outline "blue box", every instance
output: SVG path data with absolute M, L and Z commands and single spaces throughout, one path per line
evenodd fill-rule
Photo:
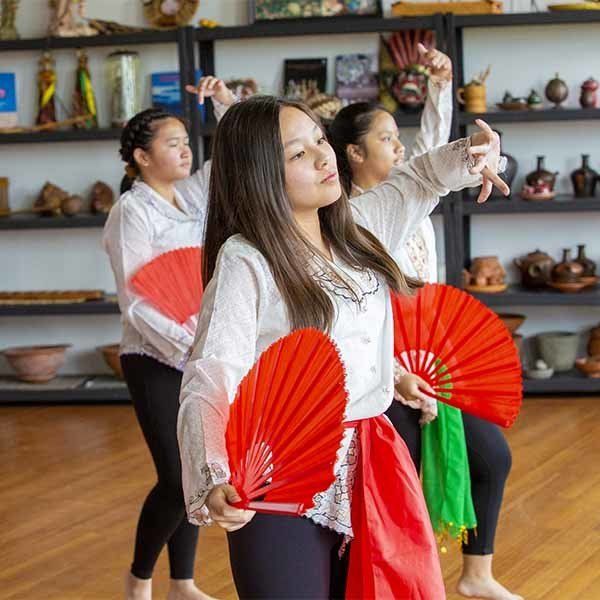
M 17 109 L 16 86 L 16 78 L 14 73 L 0 73 L 0 127 L 13 127 L 17 125 Z
M 172 72 L 161 72 L 151 74 L 151 83 L 152 105 L 157 108 L 161 108 L 174 114 L 182 116 L 183 114 L 180 85 L 180 75 L 178 71 Z M 198 105 L 202 122 L 204 122 L 205 116 L 205 107 L 202 105 Z M 202 71 L 198 69 L 195 72 L 196 84 L 202 76 Z

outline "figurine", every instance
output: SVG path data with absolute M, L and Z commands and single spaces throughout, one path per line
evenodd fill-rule
M 17 39 L 20 37 L 15 24 L 19 1 L 17 0 L 2 0 L 2 4 L 0 26 L 0 40 L 10 40 Z
M 111 188 L 105 183 L 101 181 L 97 181 L 93 186 L 91 192 L 91 212 L 93 213 L 108 214 L 114 202 L 114 194 Z
M 59 37 L 69 37 L 92 36 L 97 35 L 97 31 L 87 24 L 84 16 L 85 8 L 85 0 L 49 0 L 49 5 L 53 13 L 49 26 L 49 35 Z
M 506 273 L 497 256 L 485 256 L 483 257 L 477 257 L 473 259 L 470 270 L 463 273 L 465 286 L 476 286 L 480 288 L 499 286 L 503 286 L 505 282 Z
M 89 129 L 98 127 L 97 112 L 95 97 L 91 82 L 91 78 L 88 66 L 88 57 L 84 50 L 77 50 L 78 65 L 76 75 L 75 89 L 73 97 L 73 116 L 76 117 L 80 116 L 87 117 L 84 121 L 77 122 L 74 126 L 76 128 Z
M 568 98 L 568 88 L 565 82 L 561 79 L 557 73 L 554 79 L 550 80 L 545 89 L 546 98 L 556 106 L 553 108 L 560 108 L 562 103 Z
M 580 104 L 582 108 L 597 108 L 599 105 L 597 91 L 600 83 L 591 77 L 584 82 L 581 87 Z
M 36 124 L 39 125 L 56 122 L 56 109 L 55 105 L 56 85 L 56 73 L 54 69 L 55 62 L 49 52 L 44 52 L 39 61 L 38 84 L 38 114 L 36 118 Z
M 529 108 L 533 110 L 539 110 L 543 108 L 543 102 L 541 97 L 536 91 L 532 89 L 527 99 L 527 103 Z

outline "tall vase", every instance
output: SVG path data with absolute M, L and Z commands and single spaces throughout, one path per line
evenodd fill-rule
M 575 170 L 571 173 L 571 179 L 574 190 L 574 195 L 579 198 L 582 197 L 593 197 L 594 195 L 598 175 L 594 170 L 589 167 L 589 155 L 583 153 L 582 158 L 582 164 L 580 168 Z

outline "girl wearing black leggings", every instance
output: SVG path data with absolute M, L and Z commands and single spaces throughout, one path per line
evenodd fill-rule
M 208 167 L 190 176 L 192 160 L 187 131 L 180 119 L 159 109 L 148 109 L 132 118 L 122 132 L 120 153 L 127 166 L 121 196 L 111 211 L 105 227 L 103 240 L 115 276 L 123 327 L 120 355 L 123 370 L 138 420 L 156 469 L 157 481 L 145 500 L 138 521 L 133 561 L 126 582 L 125 600 L 151 600 L 153 571 L 160 552 L 167 545 L 170 568 L 169 600 L 199 600 L 211 598 L 196 588 L 193 580 L 198 528 L 187 521 L 181 481 L 181 464 L 178 451 L 176 429 L 182 371 L 194 339 L 197 315 L 181 325 L 164 315 L 142 297 L 134 293 L 128 282 L 138 269 L 160 254 L 180 247 L 203 246 Z M 214 97 L 218 117 L 234 99 L 221 81 L 207 76 L 199 83 L 198 94 Z
M 477 532 L 469 531 L 468 543 L 463 548 L 463 573 L 458 584 L 458 592 L 467 597 L 478 597 L 493 600 L 519 600 L 520 596 L 511 593 L 495 580 L 492 573 L 492 559 L 495 535 L 505 482 L 511 465 L 510 451 L 499 427 L 463 413 L 465 435 L 472 485 L 471 493 L 477 519 Z M 398 128 L 392 116 L 380 106 L 364 103 L 359 103 L 343 108 L 330 127 L 330 137 L 336 152 L 341 178 L 349 194 L 356 196 L 378 184 L 386 178 L 391 170 L 405 160 L 405 149 L 399 138 Z M 428 85 L 428 96 L 421 119 L 421 127 L 413 145 L 413 156 L 419 155 L 448 141 L 452 117 L 452 64 L 441 52 L 420 50 L 430 62 L 431 74 Z M 392 404 L 386 413 L 406 443 L 418 471 L 421 463 L 421 425 L 436 417 L 437 407 L 422 390 L 428 391 L 427 384 L 414 375 L 408 374 L 397 378 L 397 401 Z M 427 215 L 405 243 L 392 255 L 403 273 L 422 281 L 435 282 L 437 278 L 437 260 L 434 229 L 431 220 Z

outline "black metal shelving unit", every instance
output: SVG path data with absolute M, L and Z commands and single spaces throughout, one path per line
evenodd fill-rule
M 407 18 L 383 18 L 377 17 L 299 20 L 262 22 L 240 27 L 196 28 L 188 27 L 170 31 L 149 31 L 132 34 L 78 38 L 47 38 L 0 41 L 0 52 L 171 43 L 177 43 L 182 87 L 194 81 L 197 49 L 200 68 L 206 73 L 215 73 L 215 45 L 230 40 L 252 40 L 293 36 L 379 33 L 411 29 L 434 29 L 439 46 L 452 56 L 455 67 L 454 87 L 463 85 L 463 29 L 479 27 L 552 26 L 600 23 L 600 11 L 570 12 L 461 16 L 447 15 Z M 535 213 L 594 212 L 600 210 L 600 199 L 580 199 L 565 195 L 548 202 L 527 202 L 518 197 L 490 201 L 480 206 L 465 193 L 453 195 L 442 202 L 435 212 L 443 215 L 448 282 L 460 286 L 462 268 L 469 263 L 471 215 Z M 545 109 L 538 111 L 506 112 L 494 111 L 479 115 L 463 113 L 455 103 L 453 137 L 466 135 L 468 126 L 479 116 L 492 123 L 529 123 L 600 120 L 600 109 Z M 534 292 L 512 285 L 505 293 L 476 295 L 489 306 L 600 306 L 600 293 L 597 289 L 567 295 L 552 290 Z M 69 305 L 0 306 L 0 316 L 118 314 L 118 306 L 113 302 L 100 301 Z M 117 140 L 121 134 L 119 129 L 78 130 L 0 135 L 0 144 L 111 140 Z M 35 216 L 22 216 L 0 219 L 0 230 L 100 227 L 104 224 L 102 215 L 83 215 L 78 217 L 47 218 Z M 210 151 L 210 145 L 215 126 L 211 104 L 207 105 L 206 124 L 201 123 L 194 98 L 182 90 L 184 113 L 189 122 L 196 166 Z M 531 393 L 600 392 L 600 382 L 573 372 L 558 375 L 548 380 L 525 380 L 525 391 Z M 115 390 L 98 391 L 70 389 L 45 394 L 46 401 L 111 400 Z M 419 115 L 397 115 L 399 126 L 418 127 Z M 0 389 L 0 402 L 8 400 L 5 391 Z M 24 394 L 23 401 L 36 400 Z
M 559 195 L 551 201 L 527 201 L 515 195 L 508 199 L 493 199 L 478 205 L 468 191 L 451 195 L 449 200 L 452 210 L 446 224 L 445 235 L 453 237 L 455 254 L 447 269 L 449 282 L 460 287 L 462 283 L 462 269 L 469 266 L 471 259 L 471 217 L 499 214 L 554 213 L 596 212 L 600 210 L 600 198 L 576 198 L 571 195 Z M 600 33 L 600 11 L 574 11 L 570 12 L 558 12 L 492 15 L 454 16 L 449 14 L 446 18 L 448 48 L 455 67 L 455 88 L 464 85 L 464 63 L 463 30 L 470 28 L 480 28 L 579 25 L 597 24 Z M 600 109 L 560 109 L 548 108 L 540 110 L 514 111 L 493 111 L 482 114 L 465 113 L 455 100 L 453 130 L 453 137 L 458 138 L 468 134 L 468 127 L 479 117 L 492 124 L 511 123 L 528 124 L 573 121 L 600 121 Z M 559 307 L 588 306 L 593 307 L 600 306 L 600 291 L 594 288 L 571 294 L 550 289 L 534 291 L 512 284 L 506 292 L 498 294 L 473 294 L 487 305 L 494 308 L 513 306 L 554 306 Z M 576 371 L 558 375 L 546 380 L 524 379 L 524 392 L 533 394 L 572 393 L 600 393 L 600 381 L 588 378 Z

